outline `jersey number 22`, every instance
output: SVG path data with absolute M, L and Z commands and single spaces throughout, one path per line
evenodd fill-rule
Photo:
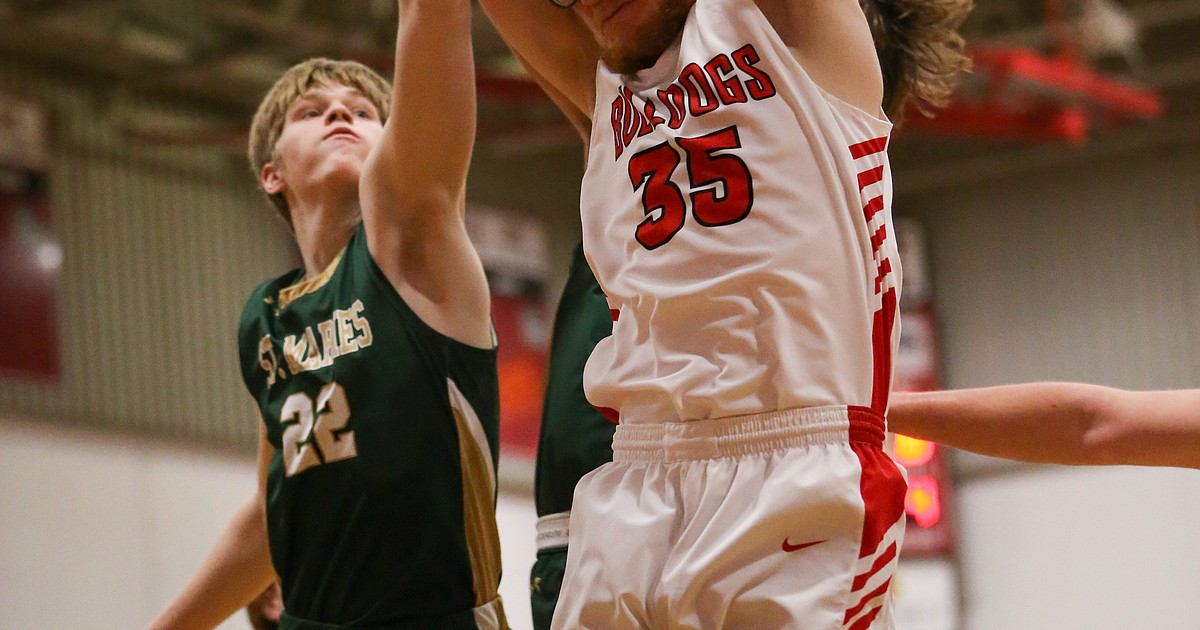
M 314 466 L 355 457 L 357 453 L 354 431 L 345 429 L 350 419 L 350 410 L 344 389 L 336 382 L 330 382 L 321 389 L 315 401 L 305 392 L 292 393 L 284 402 L 281 412 L 283 458 L 286 476 L 290 477 Z

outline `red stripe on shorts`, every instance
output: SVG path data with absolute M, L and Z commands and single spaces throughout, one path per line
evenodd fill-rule
M 865 509 L 862 539 L 859 558 L 873 557 L 889 530 L 904 517 L 904 502 L 907 485 L 898 467 L 879 446 L 852 441 L 851 446 L 858 456 L 862 468 L 860 487 Z
M 860 601 L 853 607 L 846 611 L 843 622 L 843 625 L 847 623 L 864 609 L 867 603 L 885 593 L 890 585 L 890 577 L 885 582 L 871 592 L 864 595 Z M 852 628 L 868 628 L 870 623 L 882 608 L 882 603 L 870 614 L 859 620 Z M 866 621 L 865 625 L 862 624 Z
M 870 625 L 882 610 L 882 604 L 857 621 L 854 625 L 846 630 L 867 630 L 870 626 Z
M 879 556 L 868 571 L 856 576 L 852 586 L 852 591 L 856 591 L 862 589 L 871 578 L 890 563 L 896 557 L 898 549 L 897 545 L 894 541 L 884 553 Z
M 604 407 L 592 406 L 605 418 L 614 424 L 619 424 L 619 412 L 615 409 Z
M 848 408 L 851 446 L 859 460 L 861 468 L 860 490 L 864 506 L 863 526 L 859 558 L 868 558 L 876 555 L 888 532 L 904 518 L 904 501 L 907 487 L 900 469 L 882 449 L 885 425 L 882 414 L 874 409 L 855 406 Z M 866 574 L 855 578 L 851 592 L 859 592 L 872 577 L 886 570 L 899 550 L 895 542 L 875 560 Z M 846 612 L 843 623 L 847 623 L 863 610 L 867 602 L 885 592 L 891 580 L 890 574 L 881 586 L 864 595 Z M 866 629 L 878 613 L 874 612 L 857 621 L 853 628 Z

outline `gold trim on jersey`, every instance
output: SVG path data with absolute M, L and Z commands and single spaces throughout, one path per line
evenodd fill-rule
M 472 571 L 476 606 L 481 606 L 497 598 L 501 567 L 501 561 L 498 530 L 495 518 L 495 494 L 496 484 L 491 453 L 483 427 L 474 409 L 453 381 L 447 378 L 449 398 L 456 422 L 462 471 L 465 528 Z
M 302 280 L 293 285 L 281 289 L 279 293 L 279 302 L 278 309 L 285 309 L 298 298 L 316 291 L 326 285 L 337 268 L 345 252 L 345 247 L 319 275 Z

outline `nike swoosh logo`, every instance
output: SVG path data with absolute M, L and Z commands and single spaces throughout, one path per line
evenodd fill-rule
M 785 538 L 782 544 L 782 550 L 787 553 L 791 553 L 800 550 L 819 544 L 826 542 L 825 540 L 820 540 L 794 545 L 789 543 L 789 540 Z

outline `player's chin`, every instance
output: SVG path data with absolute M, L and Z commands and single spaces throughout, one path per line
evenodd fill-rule
M 658 50 L 650 51 L 639 51 L 633 50 L 623 51 L 613 50 L 605 52 L 602 58 L 606 66 L 615 73 L 625 75 L 632 75 L 642 70 L 652 67 L 657 61 L 662 51 Z
M 336 181 L 356 185 L 364 171 L 365 158 L 355 155 L 336 155 L 330 157 L 322 169 L 325 181 Z
M 653 66 L 669 46 L 673 40 L 664 37 L 659 33 L 631 33 L 625 40 L 605 48 L 602 52 L 602 58 L 609 69 L 619 74 L 630 75 Z
M 369 154 L 369 146 L 362 144 L 356 144 L 354 145 L 344 145 L 329 153 L 327 159 L 331 165 L 337 168 L 354 168 L 361 169 Z

